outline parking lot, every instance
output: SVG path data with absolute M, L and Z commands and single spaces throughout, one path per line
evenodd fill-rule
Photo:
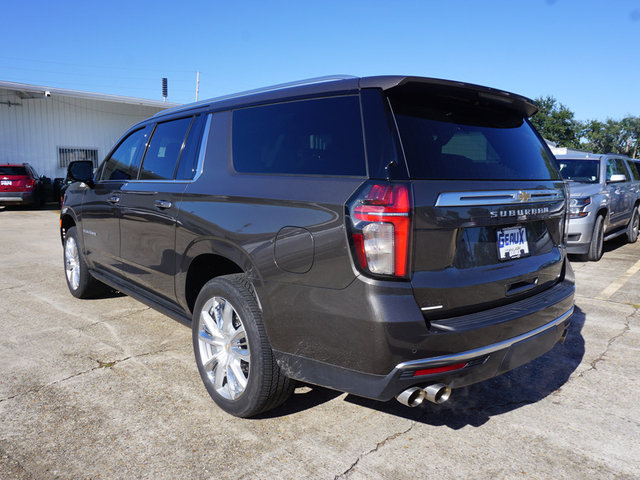
M 285 405 L 257 419 L 242 420 L 225 414 L 214 405 L 201 382 L 193 358 L 190 329 L 122 294 L 94 300 L 78 300 L 70 295 L 65 284 L 56 210 L 0 209 L 0 451 L 0 479 L 261 478 L 376 479 L 429 478 L 640 478 L 640 242 L 629 246 L 619 239 L 606 244 L 604 258 L 598 263 L 573 262 L 577 280 L 576 311 L 567 341 L 536 361 L 490 381 L 454 391 L 450 402 L 411 409 L 394 402 L 379 403 L 317 387 L 301 386 Z

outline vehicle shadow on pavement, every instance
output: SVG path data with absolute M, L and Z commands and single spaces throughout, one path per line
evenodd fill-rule
M 586 316 L 576 305 L 565 344 L 556 344 L 552 350 L 530 363 L 487 381 L 453 390 L 450 401 L 439 406 L 425 401 L 420 407 L 414 408 L 405 407 L 394 400 L 382 403 L 350 395 L 345 399 L 352 403 L 434 426 L 447 426 L 455 430 L 468 426 L 480 426 L 489 421 L 492 416 L 499 415 L 529 404 L 535 403 L 560 390 L 581 362 L 585 352 L 585 343 L 581 333 Z
M 627 245 L 627 236 L 623 235 L 604 242 L 603 247 L 603 256 L 610 252 L 614 251 L 626 245 Z M 585 263 L 589 262 L 587 259 L 580 255 L 574 254 L 569 254 L 569 259 L 573 264 L 573 262 L 580 263 Z

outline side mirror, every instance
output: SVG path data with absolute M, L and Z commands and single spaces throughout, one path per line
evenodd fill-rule
M 626 175 L 622 174 L 614 174 L 609 178 L 607 179 L 607 183 L 618 183 L 627 181 Z
M 83 182 L 90 186 L 93 186 L 93 163 L 90 161 L 74 161 L 69 164 L 67 171 L 67 177 L 72 180 L 76 181 Z

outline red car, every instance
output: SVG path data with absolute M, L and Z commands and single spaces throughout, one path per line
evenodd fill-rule
M 33 168 L 28 163 L 22 164 L 0 164 L 0 205 L 30 205 L 39 206 L 41 202 L 40 181 L 39 177 Z

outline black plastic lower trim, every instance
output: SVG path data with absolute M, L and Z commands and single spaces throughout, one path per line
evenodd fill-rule
M 117 278 L 105 272 L 91 269 L 90 272 L 93 277 L 111 287 L 126 294 L 152 308 L 187 326 L 191 327 L 191 323 L 192 319 L 179 307 L 145 290 L 143 290 L 132 284 L 120 278 Z

